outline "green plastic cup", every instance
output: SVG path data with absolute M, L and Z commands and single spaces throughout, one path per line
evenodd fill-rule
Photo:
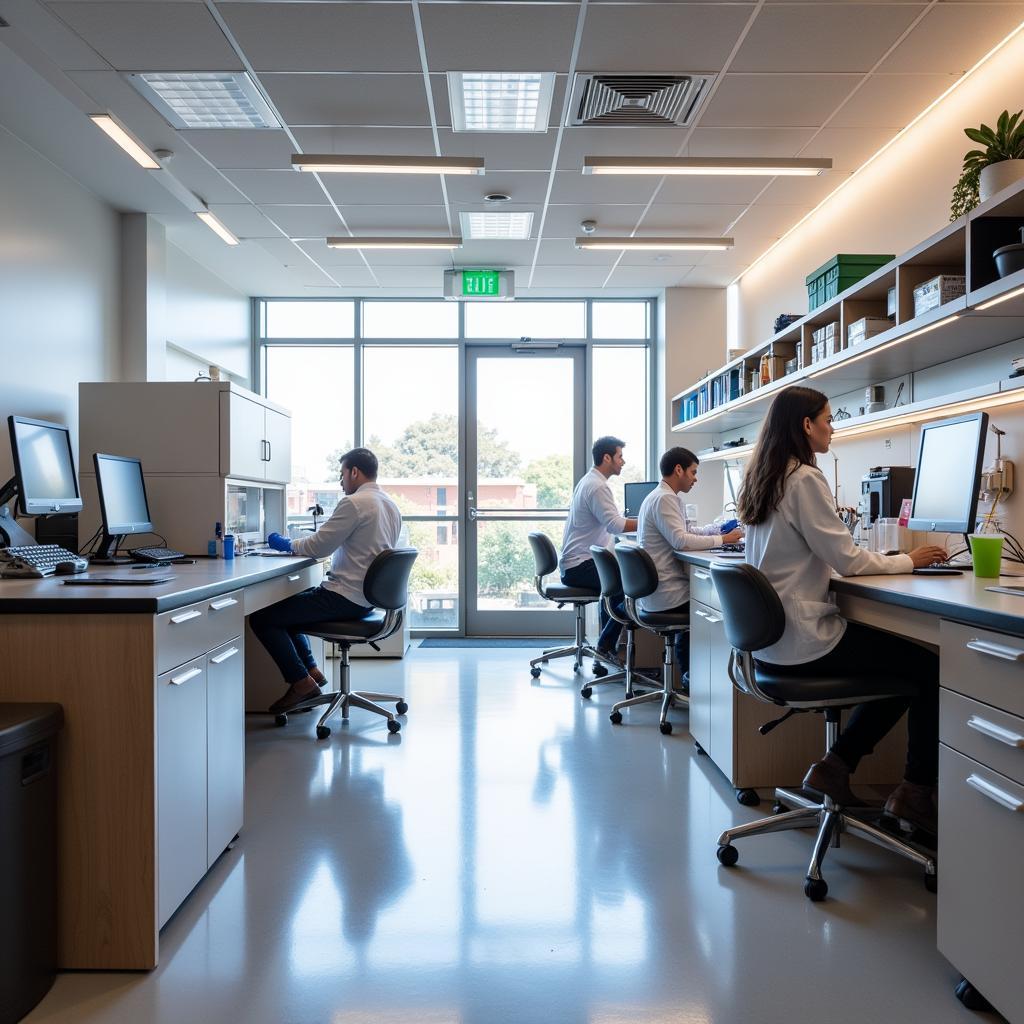
M 997 578 L 1000 574 L 1003 537 L 992 535 L 970 535 L 969 540 L 973 563 L 974 575 L 983 578 Z

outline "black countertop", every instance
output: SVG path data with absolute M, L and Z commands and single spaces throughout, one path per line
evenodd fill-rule
M 91 566 L 86 573 L 70 577 L 54 576 L 41 579 L 0 578 L 0 614 L 30 613 L 36 614 L 139 613 L 156 614 L 207 599 L 260 582 L 300 571 L 317 563 L 313 558 L 292 556 L 272 557 L 248 555 L 229 560 L 199 558 L 193 565 L 173 565 L 148 569 L 135 569 L 125 566 Z M 167 583 L 143 586 L 105 585 L 85 586 L 77 585 L 65 586 L 63 582 L 90 576 L 108 578 L 134 578 L 143 575 L 174 576 Z

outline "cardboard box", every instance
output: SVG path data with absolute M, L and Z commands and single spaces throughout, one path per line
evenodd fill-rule
M 920 315 L 966 294 L 966 275 L 939 275 L 914 288 L 913 293 L 915 318 Z
M 848 325 L 847 334 L 847 343 L 852 346 L 860 343 L 873 336 L 888 330 L 893 325 L 887 318 L 873 317 L 864 317 Z

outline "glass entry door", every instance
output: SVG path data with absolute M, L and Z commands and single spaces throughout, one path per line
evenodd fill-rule
M 573 613 L 569 607 L 560 611 L 539 596 L 534 586 L 535 564 L 527 534 L 534 530 L 546 532 L 558 551 L 574 482 L 586 469 L 584 349 L 580 346 L 527 351 L 511 346 L 468 346 L 466 381 L 467 468 L 466 507 L 466 630 L 469 635 L 570 635 L 573 630 Z M 557 569 L 551 581 L 558 582 Z

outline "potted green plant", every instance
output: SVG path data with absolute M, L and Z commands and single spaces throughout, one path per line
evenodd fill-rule
M 985 148 L 971 150 L 964 155 L 962 172 L 954 189 L 952 200 L 953 219 L 965 213 L 998 192 L 1024 177 L 1024 124 L 1021 120 L 1024 110 L 1011 115 L 1005 110 L 999 115 L 995 129 L 983 124 L 978 128 L 968 128 L 964 130 L 969 139 Z

